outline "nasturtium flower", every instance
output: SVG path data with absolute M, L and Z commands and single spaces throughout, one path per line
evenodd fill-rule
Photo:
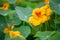
M 13 38 L 17 36 L 23 38 L 24 38 L 19 31 L 10 31 L 9 34 L 10 34 L 10 38 Z
M 38 17 L 38 18 L 45 14 L 45 10 L 43 9 L 37 8 L 33 10 L 32 15 Z M 43 11 L 43 12 L 42 13 L 42 11 Z
M 9 28 L 5 28 L 4 31 L 5 34 L 9 33 L 10 29 Z
M 9 3 L 4 3 L 2 8 L 4 9 L 2 10 L 8 10 L 9 6 Z
M 33 16 L 29 17 L 29 23 L 33 24 L 35 26 L 39 25 L 43 23 L 44 23 L 50 19 L 50 15 L 52 14 L 52 10 L 50 8 L 48 4 L 44 6 L 43 6 L 40 8 L 36 8 L 32 11 L 32 15 Z
M 8 24 L 8 27 L 4 29 L 4 33 L 6 34 L 9 33 L 10 29 L 11 31 L 12 24 Z

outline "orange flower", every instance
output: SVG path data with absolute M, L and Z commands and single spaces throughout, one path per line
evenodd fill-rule
M 32 15 L 37 17 L 38 18 L 45 14 L 45 10 L 43 9 L 40 10 L 40 8 L 37 8 L 33 10 Z M 42 11 L 43 11 L 43 12 L 42 13 Z
M 10 29 L 11 31 L 12 24 L 8 24 L 8 27 L 4 29 L 4 33 L 6 34 L 9 33 Z
M 6 28 L 5 27 L 4 32 L 5 34 L 9 33 L 10 29 Z
M 16 36 L 14 32 L 12 31 L 10 31 L 10 38 L 12 38 Z
M 9 3 L 4 3 L 2 8 L 4 9 L 2 10 L 8 10 L 9 6 Z
M 19 31 L 12 31 L 8 32 L 10 33 L 10 38 L 12 38 L 18 36 L 22 38 L 24 38 Z
M 44 6 L 43 7 L 34 9 L 32 13 L 32 15 L 33 16 L 29 17 L 29 22 L 35 26 L 39 25 L 49 20 L 50 18 L 50 14 L 51 16 L 52 11 L 49 6 L 48 4 Z
M 46 4 L 46 5 L 40 8 L 40 10 L 42 9 L 46 10 L 45 11 L 46 16 L 50 16 L 52 14 L 52 10 L 50 9 L 49 4 Z

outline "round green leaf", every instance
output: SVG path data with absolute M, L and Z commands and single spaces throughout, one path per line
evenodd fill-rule
M 8 21 L 8 23 L 16 25 L 18 25 L 22 22 L 21 21 L 18 17 L 16 13 L 15 12 L 13 13 L 8 15 L 7 19 Z
M 47 40 L 49 38 L 54 34 L 56 33 L 54 32 L 47 31 L 43 32 L 38 31 L 34 37 L 38 37 L 42 40 Z
M 48 39 L 49 40 L 60 40 L 60 32 L 58 32 L 53 36 Z
M 33 8 L 27 7 L 25 8 L 21 7 L 16 7 L 16 12 L 19 18 L 22 20 L 27 22 L 27 21 L 29 17 L 30 15 L 31 17 L 32 9 Z

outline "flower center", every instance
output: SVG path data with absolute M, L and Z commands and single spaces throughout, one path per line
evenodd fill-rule
M 40 17 L 41 13 L 42 12 L 36 12 L 36 16 Z
M 4 8 L 6 8 L 6 5 L 4 5 Z

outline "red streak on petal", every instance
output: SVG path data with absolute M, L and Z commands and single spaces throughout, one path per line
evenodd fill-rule
M 6 5 L 3 7 L 6 8 Z
M 36 12 L 36 16 L 40 17 L 41 13 L 42 12 Z
M 8 5 L 3 5 L 4 8 L 8 7 L 6 6 Z

